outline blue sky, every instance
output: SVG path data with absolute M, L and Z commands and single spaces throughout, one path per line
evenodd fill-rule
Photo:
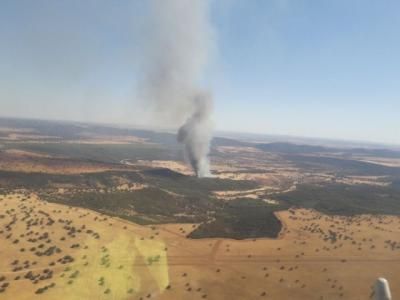
M 400 2 L 392 0 L 379 1 L 365 0 L 212 0 L 211 5 L 211 18 L 216 36 L 216 50 L 204 75 L 204 84 L 212 89 L 215 97 L 215 120 L 217 129 L 235 131 L 374 141 L 400 144 L 400 61 L 398 57 L 400 52 Z M 0 115 L 139 124 L 147 124 L 141 109 L 146 105 L 135 98 L 140 61 L 139 46 L 144 34 L 141 30 L 142 0 L 122 1 L 45 1 L 2 0 L 0 4 Z

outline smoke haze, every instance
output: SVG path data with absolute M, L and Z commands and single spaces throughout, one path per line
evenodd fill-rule
M 198 177 L 206 177 L 211 176 L 208 157 L 211 139 L 212 137 L 212 124 L 210 120 L 210 116 L 212 107 L 212 99 L 210 95 L 206 94 L 198 94 L 194 100 L 196 108 L 192 116 L 179 128 L 178 135 L 178 141 L 184 144 L 186 153 L 191 164 Z
M 178 141 L 184 145 L 187 157 L 191 164 L 197 176 L 201 177 L 210 175 L 208 158 L 212 127 L 211 115 L 212 111 L 212 96 L 199 85 L 213 45 L 212 30 L 209 19 L 209 4 L 207 0 L 149 0 L 148 17 L 143 33 L 144 37 L 143 79 L 140 85 L 141 96 L 156 114 L 157 119 L 161 119 L 170 124 L 181 126 L 178 133 Z

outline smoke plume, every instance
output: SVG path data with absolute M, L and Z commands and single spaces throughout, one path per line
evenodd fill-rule
M 157 118 L 176 126 L 180 126 L 178 133 L 178 141 L 184 145 L 186 155 L 191 164 L 196 175 L 201 177 L 210 175 L 208 158 L 210 141 L 212 136 L 212 123 L 211 119 L 212 107 L 212 95 L 201 87 L 200 83 L 212 46 L 213 35 L 209 19 L 208 0 L 148 0 L 149 13 L 143 33 L 145 38 L 144 43 L 144 79 L 141 85 L 144 98 L 151 104 L 153 109 L 157 114 Z

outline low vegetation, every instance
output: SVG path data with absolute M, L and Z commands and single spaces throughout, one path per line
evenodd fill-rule
M 299 185 L 296 190 L 275 196 L 278 200 L 284 201 L 289 205 L 299 207 L 312 208 L 327 214 L 345 215 L 368 214 L 379 214 L 400 215 L 400 188 L 397 186 L 384 186 L 358 185 L 330 184 L 325 185 Z
M 212 238 L 221 237 L 239 239 L 267 237 L 276 238 L 281 230 L 282 226 L 281 221 L 275 216 L 274 212 L 285 208 L 284 205 L 277 206 L 275 205 L 269 205 L 260 200 L 237 199 L 228 202 L 224 205 L 224 209 L 217 213 L 213 221 L 203 223 L 192 232 L 189 235 L 190 238 Z

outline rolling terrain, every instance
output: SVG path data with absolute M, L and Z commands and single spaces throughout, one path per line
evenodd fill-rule
M 9 194 L 0 198 L 1 208 L 1 255 L 0 290 L 2 299 L 83 299 L 87 298 L 104 299 L 303 299 L 368 299 L 371 293 L 371 284 L 375 278 L 383 274 L 394 283 L 400 275 L 399 258 L 400 240 L 393 240 L 393 236 L 398 237 L 400 232 L 400 217 L 384 216 L 361 215 L 350 217 L 328 216 L 312 210 L 294 209 L 277 213 L 278 218 L 284 223 L 284 228 L 277 239 L 250 239 L 240 240 L 209 238 L 195 240 L 186 238 L 187 234 L 197 229 L 198 224 L 171 224 L 142 226 L 90 210 L 46 202 L 32 194 Z M 394 284 L 393 294 L 400 292 Z
M 150 299 L 368 299 L 371 295 L 371 286 L 377 277 L 383 276 L 395 284 L 400 276 L 400 152 L 390 148 L 339 147 L 278 142 L 264 143 L 218 137 L 212 141 L 211 156 L 213 178 L 196 178 L 184 160 L 182 150 L 173 134 L 105 125 L 0 118 L 0 295 L 0 299 Z M 393 284 L 393 295 L 399 294 L 398 285 Z

